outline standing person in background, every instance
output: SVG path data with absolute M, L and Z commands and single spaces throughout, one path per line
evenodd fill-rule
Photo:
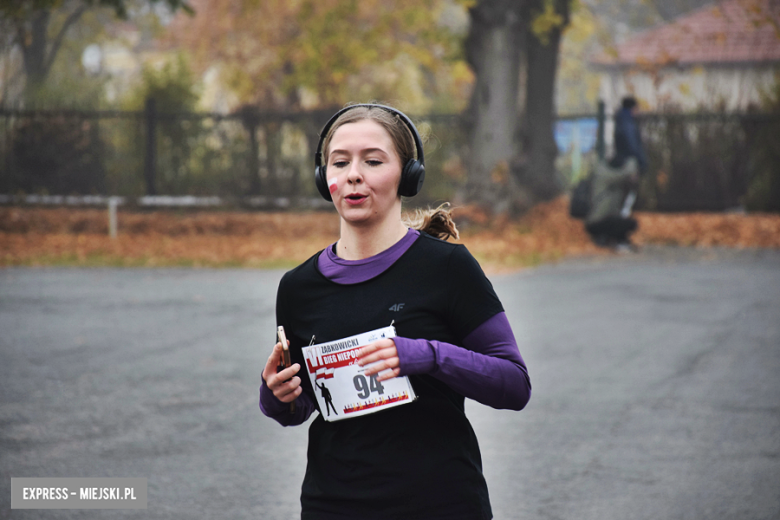
M 638 224 L 631 214 L 640 177 L 647 170 L 647 160 L 642 144 L 639 129 L 634 116 L 637 104 L 636 98 L 628 96 L 622 99 L 621 108 L 615 115 L 614 139 L 615 153 L 609 163 L 599 162 L 594 171 L 592 180 L 590 209 L 586 217 L 586 229 L 597 245 L 614 248 L 622 252 L 636 249 L 630 242 L 629 235 L 637 229 Z
M 492 515 L 477 439 L 463 409 L 466 397 L 495 408 L 521 410 L 529 400 L 531 389 L 528 373 L 503 308 L 488 279 L 465 247 L 444 241 L 459 235 L 447 209 L 421 211 L 414 223 L 402 221 L 401 196 L 415 196 L 425 179 L 422 140 L 407 115 L 384 105 L 352 105 L 338 112 L 323 128 L 315 160 L 315 179 L 320 195 L 333 202 L 340 219 L 340 239 L 282 277 L 277 295 L 277 324 L 285 327 L 293 365 L 277 372 L 283 345 L 277 342 L 261 376 L 260 407 L 263 413 L 285 426 L 299 425 L 318 412 L 309 429 L 308 460 L 301 496 L 302 520 L 367 519 L 488 520 Z M 316 337 L 318 343 L 332 342 L 385 327 L 393 323 L 397 334 L 370 342 L 358 351 L 358 364 L 365 368 L 363 375 L 380 384 L 407 377 L 417 398 L 395 407 L 347 419 L 350 402 L 334 402 L 339 418 L 324 415 L 312 385 L 302 350 Z M 296 400 L 294 412 L 287 404 Z
M 629 158 L 634 157 L 637 161 L 638 168 L 637 173 L 643 175 L 647 169 L 647 161 L 641 139 L 639 128 L 636 122 L 635 115 L 637 105 L 637 101 L 633 96 L 623 97 L 621 104 L 621 109 L 616 113 L 615 118 L 614 138 L 615 154 L 609 163 L 610 167 L 617 169 L 621 169 Z

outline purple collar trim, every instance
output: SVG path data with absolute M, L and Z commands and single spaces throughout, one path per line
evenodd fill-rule
M 334 244 L 325 249 L 318 257 L 317 266 L 320 272 L 329 280 L 342 285 L 349 285 L 363 282 L 376 277 L 388 269 L 407 251 L 420 235 L 419 230 L 409 229 L 404 237 L 389 248 L 374 256 L 359 260 L 345 260 L 337 256 L 334 250 Z

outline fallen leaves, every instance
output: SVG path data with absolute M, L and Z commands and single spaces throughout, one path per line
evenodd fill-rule
M 454 213 L 457 222 L 463 218 L 468 226 L 461 225 L 462 229 L 461 240 L 478 259 L 485 269 L 492 272 L 510 270 L 557 260 L 563 257 L 590 254 L 606 254 L 606 251 L 595 246 L 584 229 L 582 221 L 571 218 L 568 213 L 568 199 L 562 197 L 550 202 L 538 205 L 517 221 L 513 221 L 501 218 L 491 220 L 483 213 L 473 208 L 457 208 Z
M 639 228 L 634 238 L 637 244 L 667 244 L 703 247 L 721 246 L 739 248 L 780 248 L 780 214 L 728 214 L 706 213 L 674 214 L 652 213 L 638 213 Z
M 332 213 L 265 213 L 209 212 L 184 213 L 168 212 L 118 212 L 119 232 L 116 240 L 108 237 L 108 212 L 94 209 L 75 209 L 1 208 L 0 215 L 0 265 L 63 265 L 194 266 L 291 267 L 338 239 L 338 217 Z
M 0 211 L 0 265 L 157 266 L 183 266 L 292 267 L 338 239 L 339 221 L 335 212 L 277 213 L 220 212 L 216 211 L 182 212 L 163 211 L 147 212 L 119 211 L 119 236 L 113 240 L 108 237 L 107 210 L 62 208 L 2 207 Z M 461 240 L 489 272 L 506 271 L 572 256 L 610 254 L 608 250 L 596 247 L 584 230 L 582 222 L 568 216 L 568 199 L 562 197 L 548 203 L 538 205 L 519 220 L 493 219 L 473 207 L 455 208 L 454 215 L 461 229 Z M 719 246 L 741 248 L 780 248 L 780 214 L 678 214 L 638 213 L 639 229 L 633 237 L 638 245 L 659 244 L 705 247 Z

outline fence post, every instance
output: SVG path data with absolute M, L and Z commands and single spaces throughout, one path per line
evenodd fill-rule
M 250 138 L 249 163 L 249 178 L 250 182 L 249 191 L 251 195 L 259 195 L 261 192 L 261 187 L 259 173 L 260 169 L 259 154 L 259 145 L 257 135 L 257 131 L 258 127 L 255 125 L 249 125 L 246 127 Z
M 598 117 L 597 135 L 596 148 L 598 159 L 603 160 L 605 156 L 605 105 L 604 101 L 600 100 L 598 102 L 598 112 L 597 119 Z
M 155 98 L 147 98 L 145 106 L 146 140 L 145 153 L 144 174 L 146 185 L 146 195 L 156 195 L 156 168 L 156 138 L 157 116 Z
M 571 152 L 571 180 L 579 179 L 581 175 L 582 154 L 581 149 L 580 120 L 574 120 L 572 127 Z
M 248 134 L 249 140 L 249 155 L 248 159 L 249 179 L 249 195 L 259 195 L 261 192 L 261 186 L 259 174 L 260 167 L 259 156 L 259 145 L 257 135 L 257 130 L 260 123 L 259 111 L 257 107 L 250 105 L 244 105 L 238 110 L 243 125 Z
M 108 199 L 109 225 L 109 235 L 111 239 L 115 239 L 117 236 L 117 206 L 120 200 L 119 197 L 114 196 L 110 196 Z

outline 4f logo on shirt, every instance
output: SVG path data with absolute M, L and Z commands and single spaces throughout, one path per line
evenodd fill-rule
M 402 310 L 405 304 L 403 303 L 397 303 L 399 304 L 395 304 L 390 307 L 389 310 L 392 311 L 396 312 Z

